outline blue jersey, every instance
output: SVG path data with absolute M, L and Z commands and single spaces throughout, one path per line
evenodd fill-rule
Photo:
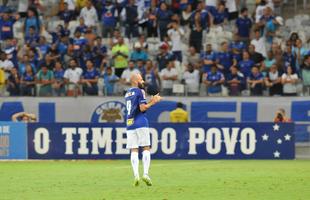
M 127 118 L 127 130 L 131 130 L 139 128 L 147 127 L 149 126 L 148 121 L 144 113 L 140 111 L 140 104 L 146 104 L 145 91 L 138 88 L 131 88 L 129 89 L 128 89 L 126 94 L 125 97 L 126 104 Z

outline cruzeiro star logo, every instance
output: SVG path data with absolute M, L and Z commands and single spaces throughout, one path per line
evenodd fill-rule
M 286 145 L 286 143 L 291 141 L 292 135 L 288 133 L 285 133 L 283 127 L 281 130 L 281 125 L 277 124 L 273 124 L 275 125 L 272 125 L 272 131 L 268 133 L 266 131 L 261 137 L 262 142 L 267 143 L 274 144 L 276 147 L 276 149 L 271 152 L 273 157 L 274 158 L 278 159 L 281 158 L 281 151 L 279 150 L 281 146 L 282 145 Z M 274 133 L 275 137 L 270 137 L 272 133 L 273 135 Z

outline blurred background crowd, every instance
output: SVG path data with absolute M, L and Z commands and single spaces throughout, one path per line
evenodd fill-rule
M 107 96 L 120 95 L 130 86 L 129 80 L 132 73 L 141 73 L 146 82 L 146 87 L 160 90 L 162 95 L 211 96 L 309 96 L 310 86 L 310 15 L 300 13 L 293 16 L 286 13 L 286 7 L 290 5 L 290 1 L 280 0 L 206 0 L 202 1 L 192 0 L 44 0 L 3 0 L 0 9 L 0 96 L 56 96 L 103 95 Z

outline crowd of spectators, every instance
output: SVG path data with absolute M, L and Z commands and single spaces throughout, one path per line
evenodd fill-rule
M 122 95 L 124 90 L 130 87 L 130 77 L 132 73 L 141 73 L 146 82 L 146 87 L 158 88 L 162 95 L 172 95 L 180 93 L 191 96 L 201 95 L 216 96 L 262 96 L 277 95 L 294 96 L 302 94 L 309 94 L 310 80 L 310 61 L 309 36 L 303 41 L 296 32 L 292 31 L 288 38 L 279 38 L 279 28 L 285 25 L 285 21 L 281 15 L 282 0 L 257 0 L 255 10 L 251 14 L 247 8 L 247 1 L 227 0 L 172 0 L 168 1 L 154 0 L 53 0 L 56 10 L 43 5 L 41 1 L 22 0 L 15 3 L 5 3 L 0 8 L 0 39 L 1 43 L 0 62 L 0 96 L 39 96 Z M 230 38 L 219 42 L 220 38 L 215 36 L 216 41 L 208 39 L 208 35 L 215 30 L 224 30 L 232 34 Z M 220 46 L 213 46 L 218 42 Z

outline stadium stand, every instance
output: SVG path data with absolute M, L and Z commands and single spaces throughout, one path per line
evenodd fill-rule
M 122 95 L 127 86 L 129 73 L 140 71 L 146 81 L 146 85 L 161 89 L 164 95 L 213 96 L 280 96 L 284 95 L 309 96 L 310 80 L 309 56 L 310 52 L 310 16 L 306 14 L 299 14 L 292 17 L 285 17 L 282 13 L 287 1 L 258 0 L 252 13 L 247 9 L 249 1 L 217 1 L 172 0 L 168 1 L 152 0 L 91 0 L 65 0 L 31 1 L 4 1 L 0 9 L 0 35 L 1 45 L 0 68 L 0 96 L 101 96 Z M 133 63 L 135 67 L 129 67 L 129 63 Z

